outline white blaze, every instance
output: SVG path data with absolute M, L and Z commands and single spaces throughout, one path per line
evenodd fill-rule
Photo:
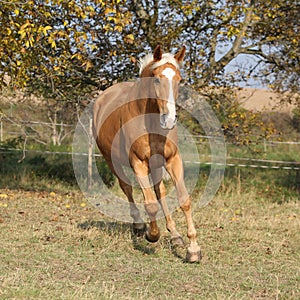
M 172 80 L 175 74 L 175 71 L 171 68 L 167 68 L 161 73 L 168 79 L 169 83 L 169 96 L 167 102 L 167 107 L 169 111 L 167 123 L 171 122 L 170 121 L 174 123 L 176 118 L 176 112 L 175 101 L 174 97 L 173 90 Z

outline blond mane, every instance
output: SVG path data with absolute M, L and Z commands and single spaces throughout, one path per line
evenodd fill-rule
M 180 68 L 178 61 L 175 59 L 173 54 L 169 53 L 165 53 L 162 55 L 162 59 L 154 63 L 151 67 L 152 70 L 167 63 L 169 63 L 173 65 L 178 69 Z M 152 61 L 153 63 L 153 55 L 152 53 L 148 53 L 144 58 L 140 59 L 139 64 L 140 67 L 139 74 L 141 74 L 148 64 L 149 65 Z

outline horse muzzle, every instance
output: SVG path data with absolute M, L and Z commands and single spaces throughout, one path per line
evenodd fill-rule
M 166 130 L 170 130 L 174 128 L 177 122 L 177 115 L 173 116 L 175 117 L 170 116 L 170 114 L 161 114 L 160 117 L 160 124 L 161 128 Z

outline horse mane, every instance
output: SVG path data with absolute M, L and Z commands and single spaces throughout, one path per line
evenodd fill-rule
M 169 63 L 173 65 L 178 69 L 180 68 L 178 61 L 175 59 L 173 54 L 169 53 L 164 53 L 162 56 L 161 60 L 158 61 L 153 63 L 153 64 L 151 67 L 152 70 L 167 63 Z M 153 55 L 154 54 L 150 53 L 143 58 L 139 60 L 139 64 L 140 68 L 139 73 L 140 75 L 146 67 L 147 66 L 152 62 L 153 62 Z

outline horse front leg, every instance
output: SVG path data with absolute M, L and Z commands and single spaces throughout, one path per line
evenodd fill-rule
M 150 242 L 155 242 L 159 240 L 160 236 L 160 231 L 156 221 L 156 215 L 158 211 L 158 202 L 151 185 L 148 174 L 149 174 L 149 169 L 148 165 L 144 162 L 139 160 L 135 160 L 132 164 L 133 169 L 135 173 L 137 180 L 143 192 L 145 209 L 149 217 L 150 221 L 150 227 L 146 231 L 146 239 Z
M 187 224 L 187 235 L 190 241 L 190 244 L 188 248 L 186 257 L 187 261 L 192 262 L 199 262 L 201 259 L 201 251 L 199 246 L 197 242 L 197 235 L 192 216 L 191 201 L 185 186 L 184 179 L 184 172 L 181 159 L 178 153 L 166 162 L 166 168 L 170 175 L 173 181 L 176 188 L 179 204 L 185 216 Z

